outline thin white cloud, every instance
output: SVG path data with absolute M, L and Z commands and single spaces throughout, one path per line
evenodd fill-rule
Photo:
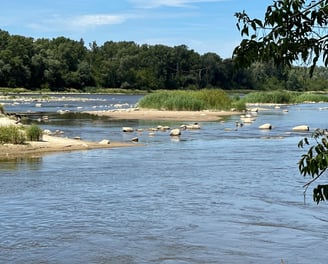
M 92 15 L 84 15 L 76 17 L 74 17 L 66 22 L 69 23 L 74 27 L 94 27 L 106 25 L 120 24 L 124 22 L 126 18 L 120 15 L 100 14 L 96 14 Z
M 102 26 L 120 24 L 125 22 L 128 18 L 128 16 L 121 15 L 103 14 L 88 14 L 90 15 L 85 15 L 69 17 L 63 17 L 57 15 L 43 20 L 39 20 L 38 22 L 29 24 L 29 27 L 36 30 L 53 31 L 64 31 L 68 30 L 75 31 L 83 31 L 88 29 L 97 27 Z
M 164 6 L 169 7 L 188 7 L 192 6 L 192 4 L 200 3 L 219 2 L 228 1 L 226 0 L 129 0 L 138 7 L 141 8 L 156 8 Z

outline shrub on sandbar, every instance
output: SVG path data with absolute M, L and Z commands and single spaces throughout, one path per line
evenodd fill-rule
M 43 132 L 41 128 L 36 125 L 33 124 L 26 128 L 26 136 L 29 141 L 41 141 L 42 139 Z
M 22 144 L 24 143 L 26 139 L 24 134 L 18 127 L 14 125 L 9 125 L 11 126 L 0 126 L 0 144 L 4 144 L 8 143 L 13 144 Z

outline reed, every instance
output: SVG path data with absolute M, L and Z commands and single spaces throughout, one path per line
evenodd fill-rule
M 301 93 L 299 94 L 293 98 L 293 102 L 296 103 L 314 102 L 328 102 L 328 96 L 324 94 L 308 93 Z
M 29 126 L 26 129 L 26 136 L 29 141 L 41 141 L 42 139 L 43 132 L 41 128 L 34 124 Z
M 1 103 L 0 105 L 0 114 L 5 114 L 5 109 L 3 105 Z
M 9 125 L 11 126 L 0 126 L 0 144 L 22 144 L 24 143 L 26 139 L 24 133 L 18 127 L 14 125 Z
M 222 90 L 214 89 L 206 89 L 198 91 L 163 91 L 151 93 L 146 95 L 138 101 L 138 107 L 146 108 L 162 110 L 190 111 L 211 110 L 229 110 L 232 106 L 232 100 L 227 93 Z
M 304 92 L 278 91 L 274 91 L 270 92 L 253 92 L 246 95 L 242 100 L 246 103 L 262 103 L 285 104 L 294 104 L 310 102 L 328 102 L 328 97 L 324 94 L 312 93 L 308 92 Z
M 246 95 L 243 99 L 246 103 L 264 103 L 283 104 L 288 104 L 292 102 L 292 96 L 291 92 L 283 91 L 274 91 L 270 92 L 253 92 Z

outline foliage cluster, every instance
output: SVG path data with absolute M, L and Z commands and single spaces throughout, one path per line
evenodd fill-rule
M 26 134 L 27 140 L 32 141 L 41 141 L 42 139 L 43 132 L 41 128 L 39 126 L 32 124 L 26 128 Z
M 310 176 L 312 179 L 308 183 L 304 185 L 306 191 L 309 186 L 315 181 L 319 179 L 328 169 L 328 131 L 321 129 L 316 129 L 311 136 L 311 139 L 315 141 L 312 144 L 310 140 L 306 137 L 299 142 L 298 147 L 303 148 L 307 146 L 309 147 L 307 153 L 303 154 L 298 164 L 300 173 L 304 176 Z M 328 200 L 328 184 L 320 184 L 313 189 L 313 199 L 317 204 L 324 200 Z
M 11 126 L 0 126 L 0 144 L 24 144 L 26 140 L 33 141 L 38 141 L 42 140 L 42 135 L 43 133 L 41 128 L 36 125 L 31 125 L 24 128 L 19 126 L 13 125 L 9 125 Z
M 319 59 L 322 59 L 325 66 L 328 66 L 328 36 L 327 32 L 328 20 L 328 0 L 299 0 L 295 1 L 291 0 L 277 0 L 268 6 L 263 20 L 250 18 L 245 11 L 236 13 L 237 21 L 237 27 L 240 31 L 241 35 L 245 37 L 240 44 L 234 51 L 235 62 L 243 66 L 250 65 L 254 62 L 263 61 L 273 61 L 275 65 L 278 65 L 290 67 L 296 61 L 300 61 L 312 65 L 310 73 L 312 73 Z
M 59 91 L 70 89 L 81 92 L 96 91 L 100 88 L 120 88 L 125 91 L 167 89 L 165 90 L 186 89 L 221 88 L 225 90 L 236 89 L 282 89 L 301 90 L 326 89 L 326 80 L 328 76 L 328 70 L 324 68 L 320 69 L 320 73 L 309 82 L 305 74 L 306 69 L 296 67 L 291 70 L 287 70 L 282 67 L 277 67 L 271 62 L 253 64 L 248 68 L 235 69 L 233 59 L 223 59 L 217 54 L 208 52 L 202 55 L 184 45 L 171 47 L 163 45 L 140 45 L 130 41 L 124 41 L 118 42 L 108 41 L 99 47 L 94 41 L 87 47 L 83 40 L 76 41 L 63 37 L 59 37 L 52 39 L 37 39 L 16 35 L 10 35 L 7 31 L 0 30 L 0 87 L 18 87 L 30 90 Z
M 143 108 L 147 108 L 163 110 L 175 110 L 179 111 L 186 110 L 190 111 L 211 110 L 227 110 L 234 106 L 232 100 L 227 93 L 222 90 L 214 89 L 205 89 L 198 91 L 164 91 L 156 92 L 149 94 L 145 96 L 139 100 L 138 105 Z M 245 105 L 243 105 L 243 109 L 245 109 Z
M 0 144 L 4 144 L 8 143 L 15 144 L 23 144 L 25 141 L 26 140 L 24 132 L 18 127 L 14 125 L 9 125 L 11 126 L 0 126 Z
M 286 104 L 291 104 L 309 102 L 328 102 L 328 96 L 327 96 L 323 94 L 319 94 L 307 92 L 303 92 L 281 91 L 273 91 L 271 92 L 252 92 L 247 94 L 242 100 L 246 103 L 263 103 Z

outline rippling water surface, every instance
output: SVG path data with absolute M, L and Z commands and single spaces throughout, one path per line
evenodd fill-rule
M 153 137 L 149 137 L 147 132 L 138 135 L 144 146 L 118 149 L 108 149 L 52 154 L 41 157 L 0 163 L 0 263 L 220 263 L 282 263 L 326 263 L 327 215 L 325 204 L 318 206 L 312 202 L 310 189 L 304 205 L 302 185 L 307 181 L 298 174 L 297 162 L 303 152 L 297 148 L 297 142 L 307 134 L 290 132 L 293 125 L 308 124 L 311 128 L 327 126 L 325 117 L 327 112 L 319 110 L 324 104 L 288 106 L 288 113 L 283 113 L 281 108 L 259 113 L 254 123 L 235 130 L 235 122 L 239 117 L 231 117 L 223 123 L 217 122 L 201 123 L 202 129 L 198 131 L 184 131 L 179 141 L 173 140 L 164 132 L 158 133 Z M 155 122 L 135 121 L 114 121 L 104 118 L 93 118 L 82 116 L 75 120 L 66 120 L 61 116 L 50 114 L 50 120 L 40 126 L 52 129 L 61 128 L 69 135 L 81 135 L 86 139 L 99 140 L 104 138 L 126 141 L 137 134 L 126 135 L 121 132 L 121 126 L 126 125 L 145 128 L 155 125 Z M 263 123 L 271 123 L 275 128 L 270 131 L 260 131 L 257 127 Z M 169 122 L 169 126 L 179 126 L 181 122 Z

